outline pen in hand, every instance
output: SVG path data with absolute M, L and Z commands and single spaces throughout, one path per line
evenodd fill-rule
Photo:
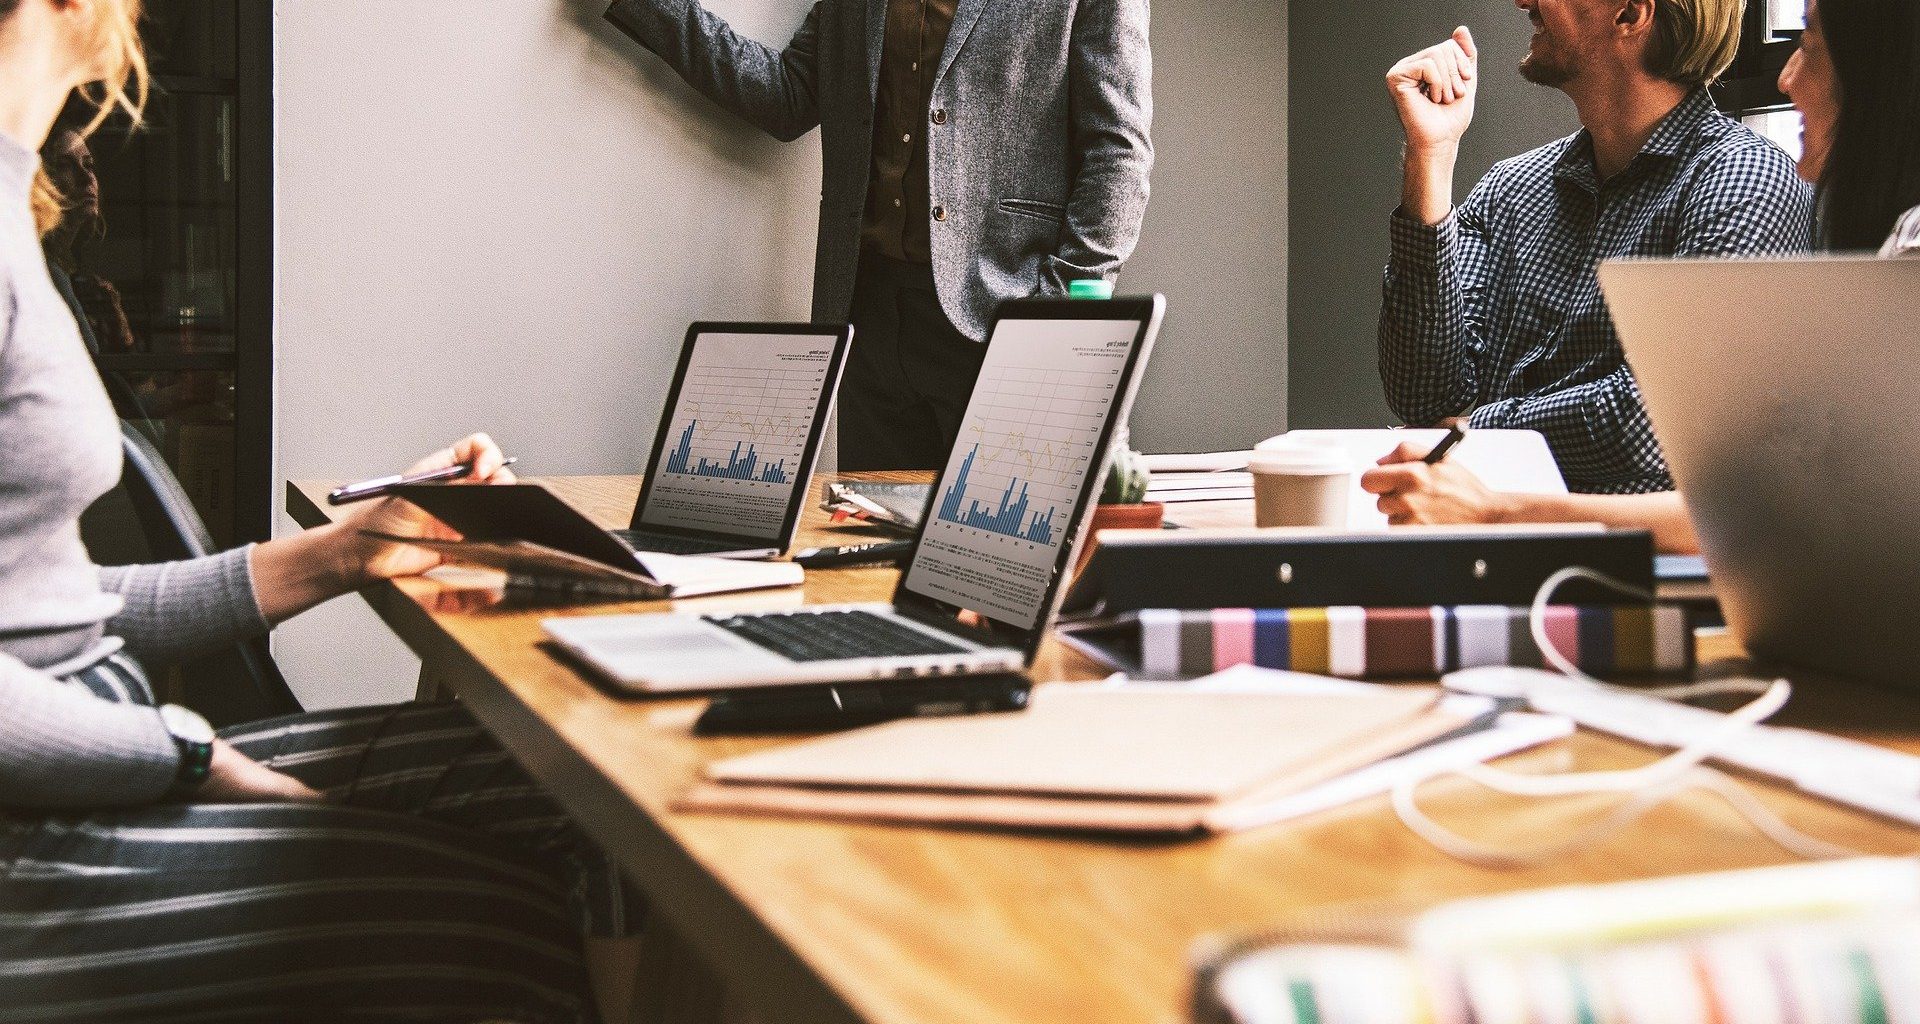
M 1429 465 L 1436 465 L 1443 461 L 1453 448 L 1459 444 L 1466 436 L 1466 429 L 1456 423 L 1449 427 L 1449 432 L 1425 457 L 1423 461 Z
M 458 479 L 472 473 L 473 464 L 469 462 L 409 475 L 395 475 L 377 478 L 343 486 L 328 493 L 328 504 L 338 506 L 383 497 L 402 486 Z M 518 458 L 509 457 L 500 464 L 503 469 L 516 463 Z

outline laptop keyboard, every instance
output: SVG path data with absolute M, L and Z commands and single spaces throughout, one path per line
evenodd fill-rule
M 611 530 L 615 537 L 636 551 L 653 552 L 675 555 L 698 555 L 743 550 L 743 544 L 672 536 L 625 529 Z
M 834 612 L 743 616 L 708 616 L 707 621 L 754 644 L 798 662 L 828 661 L 859 658 L 967 653 L 964 648 L 943 641 L 889 618 L 864 611 L 838 611 Z

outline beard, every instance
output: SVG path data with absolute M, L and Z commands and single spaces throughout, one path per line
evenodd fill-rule
M 1556 52 L 1551 39 L 1543 33 L 1537 35 L 1527 55 L 1521 62 L 1518 69 L 1523 78 L 1535 84 L 1548 87 L 1559 87 L 1572 80 L 1574 76 L 1569 62 Z

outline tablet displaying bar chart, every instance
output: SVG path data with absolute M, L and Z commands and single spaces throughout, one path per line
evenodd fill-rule
M 773 539 L 779 537 L 802 472 L 808 441 L 822 403 L 836 339 L 820 334 L 806 335 L 709 333 L 700 336 L 690 356 L 667 430 L 665 450 L 656 454 L 656 468 L 639 521 L 648 526 L 682 528 Z
M 1023 628 L 1032 626 L 1042 614 L 1051 576 L 1089 476 L 1104 471 L 1097 448 L 1108 417 L 1121 395 L 1130 353 L 1141 325 L 1133 320 L 1001 320 L 963 420 L 959 440 L 937 485 L 928 524 L 906 580 L 907 590 Z

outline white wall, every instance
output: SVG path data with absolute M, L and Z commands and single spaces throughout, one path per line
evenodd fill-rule
M 534 474 L 636 472 L 686 323 L 699 317 L 807 318 L 819 169 L 816 140 L 784 146 L 728 119 L 599 20 L 599 2 L 532 0 L 449 5 L 442 0 L 284 0 L 276 5 L 278 260 L 277 478 L 366 476 L 390 469 L 472 429 L 488 429 Z M 279 630 L 275 653 L 309 706 L 392 700 L 410 693 L 418 667 L 359 601 L 339 601 Z M 714 8 L 763 38 L 786 38 L 805 9 L 786 0 L 720 0 Z
M 442 0 L 281 0 L 276 6 L 278 273 L 277 478 L 345 478 L 384 472 L 471 429 L 489 429 L 537 475 L 637 470 L 685 324 L 697 318 L 806 318 L 819 176 L 817 135 L 785 147 L 732 121 L 600 20 L 605 0 L 529 0 L 451 5 Z M 1144 241 L 1122 285 L 1167 292 L 1173 311 L 1135 421 L 1136 444 L 1154 450 L 1238 445 L 1284 424 L 1286 379 L 1286 13 L 1280 0 L 1160 0 L 1155 6 L 1158 165 Z M 398 699 L 410 693 L 418 666 L 360 602 L 344 600 L 304 617 L 276 634 L 276 654 L 309 707 Z M 710 0 L 709 6 L 760 40 L 784 41 L 806 12 L 806 0 Z

